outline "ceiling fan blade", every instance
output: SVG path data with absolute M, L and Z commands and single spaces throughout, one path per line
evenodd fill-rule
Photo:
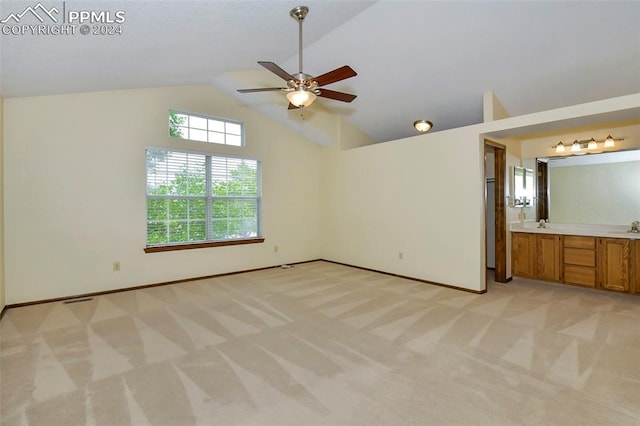
M 318 90 L 321 92 L 317 96 L 350 103 L 358 96 L 342 92 L 334 91 L 322 88 Z
M 358 74 L 350 67 L 346 65 L 329 72 L 315 78 L 314 79 L 318 84 L 318 86 L 322 86 L 326 85 L 342 80 L 352 77 L 356 76 Z
M 289 103 L 288 108 L 289 110 L 296 109 L 301 108 L 296 106 L 291 103 Z
M 286 88 L 255 88 L 253 89 L 238 89 L 237 91 L 241 93 L 261 92 L 272 91 L 277 91 L 286 90 Z
M 273 62 L 259 61 L 258 62 L 258 63 L 270 71 L 287 81 L 291 80 L 295 80 L 295 78 L 288 73 Z

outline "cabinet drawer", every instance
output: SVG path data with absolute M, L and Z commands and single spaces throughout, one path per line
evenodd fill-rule
M 587 267 L 570 265 L 564 265 L 564 283 L 576 284 L 591 287 L 595 287 L 596 283 L 596 269 Z
M 583 249 L 595 249 L 596 245 L 596 240 L 594 237 L 572 236 L 564 236 L 564 247 L 578 248 Z
M 564 248 L 564 262 L 565 264 L 585 266 L 594 267 L 596 266 L 596 255 L 594 250 L 581 249 L 575 248 Z

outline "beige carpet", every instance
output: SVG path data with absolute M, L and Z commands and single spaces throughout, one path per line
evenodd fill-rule
M 490 283 L 488 294 L 476 295 L 324 262 L 314 262 L 287 269 L 273 269 L 97 297 L 89 301 L 69 304 L 58 302 L 8 310 L 1 324 L 1 395 L 2 425 L 65 425 L 320 424 L 481 424 L 638 425 L 640 420 L 640 298 L 520 279 L 508 284 Z

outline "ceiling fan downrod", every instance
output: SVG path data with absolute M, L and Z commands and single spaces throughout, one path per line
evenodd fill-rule
M 299 28 L 299 74 L 303 74 L 303 59 L 302 44 L 303 46 L 302 29 L 303 21 L 307 15 L 309 10 L 308 6 L 298 6 L 290 11 L 290 16 L 298 22 Z

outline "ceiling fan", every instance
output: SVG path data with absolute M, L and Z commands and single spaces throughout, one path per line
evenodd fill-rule
M 343 80 L 358 75 L 351 67 L 346 65 L 316 77 L 303 73 L 302 38 L 302 24 L 309 10 L 307 6 L 298 6 L 290 11 L 290 16 L 298 22 L 299 26 L 299 72 L 295 74 L 290 74 L 273 62 L 258 61 L 258 63 L 270 71 L 282 78 L 287 82 L 287 87 L 246 89 L 239 89 L 238 92 L 242 93 L 276 91 L 284 91 L 289 101 L 289 105 L 288 109 L 307 107 L 313 103 L 317 96 L 344 102 L 351 102 L 358 96 L 350 94 L 322 88 L 323 86 Z

